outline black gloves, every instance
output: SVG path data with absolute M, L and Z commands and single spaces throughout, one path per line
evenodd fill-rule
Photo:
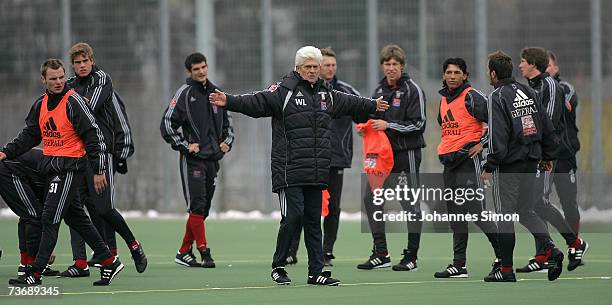
M 118 172 L 120 174 L 125 174 L 128 172 L 127 161 L 128 160 L 122 159 L 116 159 L 116 163 L 115 166 L 116 172 Z

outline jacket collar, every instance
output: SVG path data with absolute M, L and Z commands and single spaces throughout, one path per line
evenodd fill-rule
M 91 77 L 97 72 L 101 70 L 97 65 L 93 65 L 92 68 L 91 72 L 88 75 L 84 77 L 82 77 L 75 73 L 75 76 L 78 83 L 82 83 L 90 80 Z
M 496 89 L 502 86 L 512 83 L 516 82 L 514 78 L 513 77 L 509 77 L 509 78 L 502 79 L 497 82 L 494 86 L 495 90 Z
M 443 88 L 437 92 L 443 96 L 446 97 L 448 103 L 452 102 L 455 99 L 467 88 L 472 86 L 470 84 L 467 80 L 464 83 L 453 91 L 451 92 L 445 84 Z
M 529 85 L 533 87 L 534 86 L 538 84 L 544 79 L 550 75 L 546 72 L 544 72 L 533 78 L 528 80 Z

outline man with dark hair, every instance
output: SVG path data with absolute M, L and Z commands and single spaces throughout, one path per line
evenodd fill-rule
M 569 141 L 567 130 L 566 113 L 569 109 L 565 106 L 563 89 L 555 79 L 546 72 L 549 60 L 546 52 L 543 48 L 533 47 L 524 49 L 521 53 L 521 62 L 519 67 L 523 75 L 538 95 L 544 109 L 551 120 L 555 129 L 555 133 L 561 141 L 558 157 L 568 158 L 574 155 L 574 149 Z M 577 236 L 558 209 L 549 201 L 549 196 L 552 191 L 553 176 L 554 172 L 545 171 L 542 176 L 538 169 L 536 175 L 537 190 L 539 191 L 534 208 L 537 215 L 543 220 L 551 223 L 561 233 L 568 247 L 568 270 L 573 270 L 580 265 L 582 257 L 588 249 L 588 243 Z M 547 262 L 542 258 L 538 259 L 538 254 L 535 258 L 531 259 L 527 265 L 521 268 L 517 268 L 517 272 L 532 272 L 547 269 Z M 544 245 L 536 243 L 536 253 L 542 255 L 542 249 Z M 553 163 L 553 169 L 557 167 L 556 159 Z
M 546 72 L 555 78 L 564 91 L 564 105 L 565 109 L 564 114 L 566 137 L 567 135 L 570 150 L 566 148 L 557 160 L 554 169 L 555 174 L 553 180 L 558 194 L 565 218 L 572 229 L 577 235 L 579 234 L 580 218 L 577 201 L 577 185 L 576 178 L 577 164 L 576 155 L 580 148 L 580 144 L 578 136 L 577 118 L 578 98 L 573 85 L 566 81 L 560 78 L 560 70 L 556 56 L 552 51 L 548 51 L 549 63 Z
M 333 259 L 335 259 L 333 252 L 333 247 L 336 240 L 339 226 L 341 196 L 343 184 L 343 173 L 345 168 L 350 168 L 352 163 L 353 151 L 352 120 L 351 116 L 345 116 L 336 118 L 331 121 L 331 144 L 332 154 L 328 187 L 329 195 L 328 215 L 324 217 L 323 226 L 323 240 L 324 266 L 333 266 Z M 360 96 L 359 92 L 349 84 L 338 79 L 336 75 L 337 67 L 336 54 L 331 47 L 320 49 L 323 56 L 321 64 L 321 73 L 320 77 L 335 90 L 349 94 Z M 288 263 L 293 265 L 297 260 L 296 254 L 299 245 L 301 230 L 299 230 L 296 235 L 289 250 Z
M 166 142 L 170 144 L 173 149 L 180 152 L 180 168 L 183 191 L 189 215 L 186 225 L 184 237 L 175 259 L 175 263 L 189 267 L 215 268 L 215 264 L 206 240 L 205 227 L 205 220 L 208 216 L 215 189 L 219 162 L 230 150 L 233 143 L 234 137 L 230 113 L 224 109 L 210 104 L 208 95 L 219 88 L 208 79 L 208 66 L 206 57 L 199 52 L 188 55 L 185 61 L 185 67 L 189 76 L 184 84 L 178 89 L 164 113 L 160 128 L 162 136 Z M 197 262 L 192 250 L 194 240 L 202 260 L 201 264 Z
M 215 105 L 253 117 L 272 117 L 272 152 L 271 159 L 273 192 L 278 192 L 281 206 L 281 220 L 277 238 L 276 250 L 273 257 L 271 277 L 279 285 L 289 285 L 291 281 L 285 269 L 288 249 L 300 224 L 303 224 L 306 245 L 309 260 L 307 283 L 311 285 L 337 286 L 340 281 L 331 277 L 331 271 L 324 271 L 320 218 L 322 205 L 322 190 L 328 186 L 332 154 L 331 147 L 331 119 L 348 115 L 357 117 L 364 116 L 389 107 L 382 99 L 374 100 L 344 93 L 333 89 L 319 77 L 322 55 L 320 50 L 312 46 L 306 46 L 297 50 L 295 58 L 295 70 L 267 90 L 241 95 L 228 95 L 218 90 L 210 96 L 211 102 Z
M 87 190 L 81 198 L 99 232 L 109 247 L 113 255 L 117 255 L 117 248 L 115 236 L 115 231 L 123 238 L 130 251 L 138 273 L 144 272 L 147 266 L 147 259 L 141 244 L 135 237 L 124 218 L 115 208 L 114 197 L 114 176 L 116 171 L 124 173 L 121 168 L 127 169 L 127 159 L 133 152 L 133 144 L 124 140 L 129 140 L 130 129 L 124 109 L 120 105 L 109 74 L 105 72 L 95 63 L 93 50 L 88 43 L 79 42 L 71 47 L 69 53 L 73 70 L 75 75 L 67 80 L 66 86 L 77 92 L 91 109 L 95 119 L 103 135 L 107 149 L 106 156 L 108 163 L 108 169 L 105 174 L 108 186 L 103 192 L 97 194 L 93 191 L 92 170 L 87 168 Z M 75 231 L 71 229 L 71 241 L 74 263 L 59 275 L 62 277 L 88 277 L 89 273 L 85 244 L 82 237 Z M 93 257 L 89 263 L 99 268 L 100 258 Z M 117 130 L 123 133 L 127 137 L 116 137 Z
M 409 185 L 415 189 L 418 185 L 418 176 L 421 159 L 421 148 L 426 147 L 423 135 L 425 129 L 426 115 L 426 105 L 424 93 L 414 80 L 412 80 L 404 70 L 406 58 L 405 52 L 399 46 L 391 44 L 384 47 L 380 54 L 380 62 L 384 77 L 374 91 L 373 98 L 382 98 L 391 102 L 390 109 L 383 113 L 377 113 L 371 120 L 371 124 L 374 130 L 385 132 L 392 147 L 394 164 L 391 173 L 391 177 L 385 181 L 385 185 Z M 384 221 L 374 221 L 374 214 L 383 210 L 384 203 L 376 206 L 373 202 L 373 192 L 368 186 L 365 191 L 364 203 L 373 240 L 373 247 L 372 254 L 364 263 L 357 265 L 358 269 L 368 270 L 392 266 L 387 246 Z M 417 269 L 417 255 L 420 243 L 422 225 L 419 202 L 413 205 L 404 200 L 400 200 L 403 210 L 417 215 L 415 221 L 407 221 L 408 235 L 407 248 L 403 250 L 403 257 L 400 262 L 391 268 L 395 271 L 411 271 Z
M 544 261 L 550 261 L 552 266 L 548 270 L 548 277 L 550 281 L 557 279 L 562 271 L 563 252 L 557 249 L 549 235 L 545 224 L 533 211 L 535 173 L 538 166 L 550 170 L 550 162 L 556 157 L 558 141 L 554 133 L 554 129 L 539 100 L 539 96 L 529 87 L 512 79 L 512 59 L 500 50 L 489 55 L 489 77 L 495 89 L 490 95 L 488 120 L 489 136 L 489 151 L 482 176 L 486 180 L 493 178 L 493 197 L 497 213 L 508 215 L 518 213 L 520 223 L 526 227 L 543 246 L 542 251 Z M 513 269 L 513 254 L 515 243 L 514 221 L 499 221 L 498 225 L 501 256 L 501 267 L 483 279 L 488 282 L 515 282 L 516 278 Z
M 481 177 L 481 153 L 488 140 L 488 136 L 485 125 L 488 120 L 487 98 L 479 91 L 473 88 L 468 81 L 467 63 L 461 58 L 447 58 L 443 64 L 443 88 L 438 92 L 442 95 L 438 116 L 438 122 L 441 127 L 441 141 L 437 149 L 440 162 L 444 165 L 443 177 L 445 187 L 452 189 L 472 189 L 474 193 L 483 188 Z M 444 271 L 434 273 L 435 278 L 453 278 L 468 277 L 466 265 L 466 254 L 468 239 L 468 223 L 464 221 L 453 221 L 449 223 L 453 233 L 453 242 L 454 258 Z M 471 201 L 458 203 L 451 201 L 447 201 L 447 214 L 472 214 L 479 215 L 483 212 L 484 201 L 475 199 Z M 496 258 L 493 264 L 494 268 L 498 265 L 500 256 L 496 223 L 489 221 L 484 221 L 479 219 L 474 222 L 486 235 L 493 249 Z
M 42 226 L 42 234 L 39 250 L 31 269 L 26 272 L 24 276 L 8 281 L 12 285 L 40 285 L 42 272 L 47 265 L 51 254 L 56 244 L 61 220 L 65 219 L 66 224 L 78 232 L 101 259 L 101 279 L 93 285 L 109 285 L 114 278 L 125 266 L 111 253 L 88 217 L 79 201 L 79 197 L 83 196 L 84 172 L 88 162 L 93 173 L 93 185 L 96 193 L 101 194 L 107 186 L 105 174 L 107 168 L 106 147 L 103 135 L 85 101 L 73 90 L 69 90 L 65 85 L 65 72 L 63 64 L 60 59 L 49 59 L 41 65 L 41 79 L 47 90 L 33 105 L 26 119 L 26 126 L 13 141 L 0 150 L 0 160 L 16 158 L 42 142 L 44 155 L 40 168 L 49 182 L 41 218 Z

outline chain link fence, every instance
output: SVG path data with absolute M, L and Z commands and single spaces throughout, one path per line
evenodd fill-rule
M 604 164 L 591 164 L 594 130 L 603 130 L 603 152 L 612 150 L 612 140 L 606 132 L 612 125 L 607 121 L 596 127 L 590 96 L 597 89 L 603 92 L 603 107 L 600 119 L 612 116 L 612 95 L 602 89 L 612 87 L 612 24 L 604 21 L 601 29 L 603 82 L 593 85 L 591 60 L 593 35 L 591 1 L 583 0 L 489 0 L 423 0 L 289 1 L 203 0 L 197 5 L 195 0 L 140 0 L 126 1 L 72 0 L 36 1 L 6 0 L 0 2 L 0 96 L 3 110 L 0 114 L 0 146 L 13 138 L 24 124 L 24 119 L 33 101 L 43 90 L 38 72 L 40 63 L 49 57 L 67 58 L 68 47 L 81 40 L 93 45 L 96 63 L 111 74 L 115 88 L 125 98 L 136 145 L 136 153 L 129 161 L 129 175 L 117 177 L 117 198 L 122 209 L 155 210 L 166 212 L 183 211 L 184 205 L 178 175 L 178 155 L 160 138 L 159 127 L 162 112 L 175 91 L 185 80 L 184 57 L 198 48 L 200 34 L 212 38 L 213 44 L 204 46 L 215 53 L 206 55 L 215 60 L 211 80 L 229 93 L 243 93 L 262 89 L 292 69 L 295 50 L 303 45 L 332 46 L 338 55 L 338 76 L 356 87 L 362 95 L 369 96 L 375 84 L 381 77 L 377 55 L 381 47 L 392 42 L 401 45 L 408 54 L 406 70 L 422 87 L 427 97 L 427 147 L 423 153 L 422 172 L 441 172 L 435 149 L 439 139 L 439 128 L 435 121 L 438 104 L 442 61 L 448 57 L 462 57 L 467 60 L 473 83 L 484 92 L 491 91 L 486 78 L 483 54 L 502 48 L 518 63 L 520 50 L 526 46 L 540 46 L 553 50 L 558 56 L 564 78 L 574 84 L 580 97 L 579 119 L 583 149 L 580 153 L 580 169 L 586 171 L 602 168 L 612 172 L 612 158 L 602 156 Z M 234 114 L 236 141 L 233 151 L 223 160 L 213 208 L 219 211 L 231 209 L 271 211 L 277 209 L 277 200 L 270 190 L 270 156 L 271 135 L 269 118 L 256 120 Z M 356 136 L 353 167 L 346 171 L 342 205 L 344 210 L 358 211 L 360 202 L 361 142 Z M 612 1 L 600 2 L 601 21 L 612 18 Z M 167 46 L 162 33 L 165 25 L 160 16 L 168 16 Z M 200 17 L 202 6 L 214 20 Z M 162 63 L 165 57 L 170 64 L 167 70 Z M 515 77 L 521 79 L 517 68 Z

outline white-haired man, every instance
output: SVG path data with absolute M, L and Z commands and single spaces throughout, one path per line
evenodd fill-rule
M 376 100 L 343 93 L 332 89 L 326 82 L 319 78 L 322 55 L 320 50 L 311 46 L 305 46 L 298 50 L 295 57 L 295 69 L 266 90 L 242 95 L 228 95 L 218 90 L 210 95 L 209 100 L 215 105 L 256 118 L 261 117 L 272 117 L 272 141 L 271 164 L 273 191 L 279 195 L 282 216 L 278 233 L 276 249 L 273 259 L 271 277 L 278 285 L 287 285 L 291 282 L 285 270 L 287 252 L 295 232 L 299 228 L 299 224 L 303 222 L 308 259 L 308 285 L 339 285 L 339 280 L 332 278 L 330 271 L 323 271 L 323 262 L 322 237 L 320 221 L 322 190 L 328 186 L 331 157 L 331 119 L 350 114 L 356 118 L 367 119 L 368 115 L 388 109 L 388 104 L 380 98 Z

